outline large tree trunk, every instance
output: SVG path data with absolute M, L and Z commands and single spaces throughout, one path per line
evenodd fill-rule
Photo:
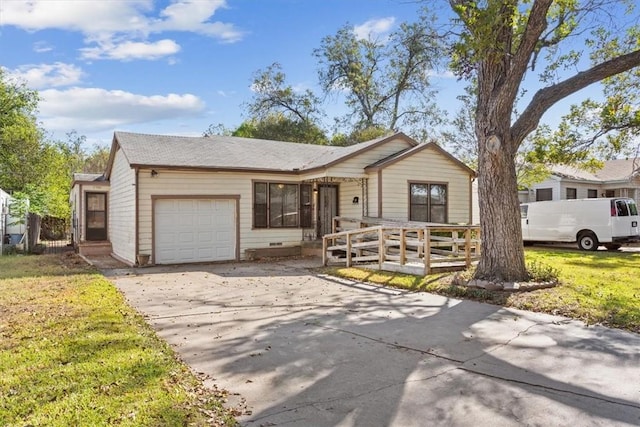
M 525 264 L 520 221 L 515 162 L 515 157 L 520 141 L 512 140 L 511 125 L 511 115 L 520 80 L 507 78 L 511 69 L 510 58 L 498 55 L 487 59 L 480 64 L 478 71 L 478 87 L 479 91 L 475 129 L 478 142 L 478 168 L 479 172 L 478 195 L 482 244 L 480 260 L 474 278 L 495 281 L 527 281 L 528 277 Z
M 528 274 L 525 266 L 520 219 L 514 158 L 508 149 L 502 149 L 492 150 L 498 142 L 494 140 L 487 144 L 485 140 L 481 140 L 479 163 L 478 191 L 482 247 L 481 257 L 474 278 L 497 281 L 523 281 L 528 279 Z M 500 137 L 500 146 L 503 142 Z

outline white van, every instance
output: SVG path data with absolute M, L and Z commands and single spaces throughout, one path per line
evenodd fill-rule
M 535 242 L 577 242 L 580 249 L 585 250 L 596 250 L 601 243 L 609 250 L 617 250 L 622 244 L 640 241 L 639 217 L 635 200 L 628 198 L 591 198 L 585 199 L 534 202 L 521 204 L 521 224 L 524 243 Z

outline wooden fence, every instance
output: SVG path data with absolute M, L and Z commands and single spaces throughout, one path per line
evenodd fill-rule
M 351 219 L 336 217 L 334 221 L 334 232 L 323 236 L 323 265 L 334 264 L 343 264 L 349 267 L 355 265 L 376 265 L 379 270 L 392 270 L 413 273 L 419 272 L 425 275 L 431 274 L 435 269 L 444 269 L 451 270 L 468 268 L 480 257 L 480 231 L 478 226 L 466 226 L 426 223 L 402 223 L 377 219 Z M 355 223 L 357 228 L 338 230 L 345 222 Z M 361 227 L 373 222 L 380 222 L 383 224 Z

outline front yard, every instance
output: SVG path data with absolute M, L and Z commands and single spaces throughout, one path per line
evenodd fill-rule
M 128 306 L 114 286 L 94 269 L 87 266 L 73 254 L 0 257 L 0 394 L 3 406 L 0 412 L 0 425 L 33 425 L 62 426 L 75 425 L 174 426 L 235 425 L 234 414 L 222 409 L 225 391 L 204 389 L 201 382 L 156 335 L 138 314 Z M 497 292 L 450 285 L 450 273 L 421 277 L 349 268 L 326 268 L 321 271 L 339 276 L 421 291 L 428 291 L 458 298 L 470 298 L 495 304 L 562 315 L 640 333 L 640 253 L 583 252 L 531 247 L 526 252 L 527 262 L 552 266 L 559 271 L 561 284 L 554 288 L 524 293 Z
M 0 394 L 2 402 L 0 425 L 93 426 L 119 425 L 132 426 L 236 425 L 233 416 L 222 409 L 223 391 L 207 391 L 194 375 L 155 334 L 138 314 L 127 305 L 115 287 L 94 269 L 89 267 L 73 254 L 60 255 L 0 257 Z
M 624 329 L 640 333 L 640 253 L 616 252 L 585 252 L 570 250 L 535 247 L 525 249 L 527 263 L 556 269 L 559 273 L 560 285 L 550 289 L 545 289 L 524 293 L 514 293 L 491 291 L 450 285 L 450 274 L 439 274 L 423 277 L 366 270 L 354 268 L 328 268 L 323 271 L 338 276 L 419 291 L 426 291 L 459 298 L 468 298 L 485 302 L 522 309 L 561 315 L 581 320 L 589 324 L 600 323 L 607 326 Z

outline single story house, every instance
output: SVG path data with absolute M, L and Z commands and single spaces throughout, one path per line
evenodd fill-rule
M 534 185 L 528 190 L 521 192 L 520 197 L 521 202 L 588 198 L 609 197 L 630 197 L 640 204 L 640 159 L 622 159 L 605 161 L 602 168 L 592 172 L 565 165 L 557 165 L 552 167 L 550 176 L 543 181 Z
M 79 250 L 99 244 L 109 245 L 112 256 L 131 265 L 146 257 L 154 264 L 168 264 L 248 259 L 252 251 L 300 246 L 304 241 L 314 240 L 331 231 L 332 219 L 337 216 L 356 218 L 374 217 L 389 220 L 468 224 L 472 222 L 472 183 L 476 173 L 434 143 L 418 143 L 402 132 L 346 147 L 326 146 L 222 136 L 192 137 L 141 134 L 118 131 L 114 133 L 107 169 L 104 175 L 76 175 L 71 194 L 75 243 Z

